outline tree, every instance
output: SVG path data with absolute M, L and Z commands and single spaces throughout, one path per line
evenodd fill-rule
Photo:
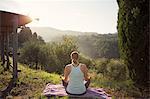
M 97 40 L 95 44 L 96 52 L 98 53 L 99 57 L 108 58 L 119 58 L 118 44 L 117 41 L 118 43 L 118 38 L 117 34 L 112 34 L 114 35 L 109 34 L 105 34 Z
M 30 40 L 32 36 L 32 32 L 30 28 L 28 27 L 23 27 L 18 34 L 18 46 L 21 47 L 23 46 L 23 42 L 24 44 L 25 42 Z
M 47 67 L 45 69 L 48 71 L 54 72 L 54 71 L 58 73 L 62 73 L 64 68 L 66 64 L 70 63 L 70 55 L 73 50 L 77 50 L 76 42 L 74 41 L 72 37 L 67 36 L 63 36 L 63 40 L 59 42 L 55 42 L 51 43 L 47 46 L 49 46 L 49 52 L 50 50 L 49 55 L 49 63 Z
M 79 52 L 80 50 L 83 54 L 88 56 L 92 58 L 119 58 L 118 43 L 118 38 L 117 34 L 97 34 L 93 35 L 83 35 L 76 37 L 75 37 L 79 48 Z
M 49 72 L 53 72 L 62 73 L 65 65 L 69 63 L 70 61 L 70 54 L 73 50 L 77 50 L 77 47 L 75 42 L 71 37 L 65 36 L 63 37 L 63 41 L 58 42 L 54 42 L 48 43 L 47 44 L 43 43 L 41 36 L 39 40 L 34 40 L 26 42 L 23 47 L 22 46 L 20 53 L 21 51 L 20 62 L 32 65 L 31 68 L 34 68 L 35 65 L 35 69 L 38 69 L 40 65 L 41 67 L 41 68 Z
M 124 60 L 127 66 L 128 66 L 129 72 L 131 79 L 135 82 L 135 86 L 137 86 L 141 91 L 141 92 L 146 90 L 143 90 L 149 88 L 149 65 L 150 67 L 149 60 L 149 24 L 148 19 L 149 21 L 149 15 L 148 11 L 149 7 L 149 3 L 148 0 L 117 0 L 117 2 L 119 6 L 118 20 L 118 24 L 117 29 L 118 27 L 119 40 L 119 44 L 121 56 Z
M 27 41 L 29 42 L 25 42 L 23 48 L 21 48 L 21 55 L 19 59 L 20 61 L 26 64 L 30 64 L 31 66 L 31 64 L 35 65 L 35 69 L 39 69 L 38 68 L 39 63 L 43 63 L 40 61 L 45 59 L 42 59 L 45 54 L 41 48 L 41 47 L 43 44 L 41 42 L 37 41 Z M 33 66 L 32 68 L 34 68 Z
M 19 48 L 23 47 L 23 44 L 28 41 L 38 41 L 42 43 L 46 43 L 45 42 L 41 36 L 37 35 L 37 33 L 36 32 L 32 33 L 31 29 L 28 27 L 22 27 L 19 33 L 18 34 L 18 44 Z

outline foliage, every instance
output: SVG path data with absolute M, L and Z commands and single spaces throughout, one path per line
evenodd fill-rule
M 97 73 L 100 73 L 104 76 L 106 76 L 107 70 L 107 65 L 109 61 L 109 59 L 104 58 L 102 59 L 98 59 L 94 60 L 94 64 L 93 62 L 95 68 L 97 71 Z
M 105 78 L 106 77 L 111 81 L 121 81 L 129 79 L 128 74 L 128 70 L 126 66 L 123 62 L 124 61 L 119 60 L 109 59 L 102 58 L 104 59 L 100 59 L 94 60 L 94 63 L 93 63 L 95 67 L 95 71 L 96 70 L 98 74 L 102 74 Z
M 20 49 L 21 55 L 19 57 L 19 61 L 23 63 L 27 64 L 31 67 L 34 68 L 30 65 L 34 65 L 36 69 L 38 69 L 38 65 L 39 63 L 43 63 L 43 60 L 46 60 L 46 56 L 45 58 L 46 55 L 42 49 L 41 49 L 43 44 L 39 41 L 34 40 L 32 41 L 25 42 L 23 48 Z
M 118 27 L 119 41 L 119 46 L 122 59 L 124 59 L 125 63 L 128 67 L 130 76 L 133 81 L 134 81 L 134 85 L 139 88 L 142 93 L 143 91 L 144 93 L 145 89 L 149 90 L 149 50 L 149 24 L 148 19 L 149 21 L 149 15 L 148 11 L 149 7 L 149 1 L 147 0 L 117 0 L 119 8 L 118 19 L 118 24 L 117 29 Z
M 23 44 L 28 41 L 38 41 L 44 43 L 45 43 L 45 42 L 41 36 L 38 36 L 36 32 L 32 33 L 31 29 L 28 27 L 22 27 L 19 33 L 18 34 L 18 46 L 19 48 L 23 47 Z
M 53 72 L 51 71 L 55 72 L 54 71 L 58 73 L 63 73 L 63 70 L 66 64 L 67 66 L 68 62 L 69 64 L 71 60 L 70 59 L 70 54 L 73 50 L 77 50 L 76 42 L 70 37 L 64 36 L 63 39 L 63 41 L 59 42 L 52 42 L 47 45 L 49 49 L 48 52 L 49 50 L 49 61 L 47 65 L 46 70 Z
M 79 62 L 85 64 L 89 69 L 92 68 L 93 68 L 93 66 L 92 59 L 88 57 L 87 57 L 81 53 L 79 55 Z
M 38 98 L 42 97 L 42 94 L 41 94 L 47 83 L 57 84 L 61 83 L 61 80 L 59 75 L 55 73 L 48 73 L 44 71 L 40 70 L 34 70 L 27 67 L 29 66 L 22 64 L 18 63 L 18 69 L 22 71 L 19 73 L 17 85 L 13 88 L 9 94 L 10 95 L 14 96 L 18 96 L 19 99 L 22 98 L 28 99 L 31 98 L 40 99 Z M 0 90 L 3 90 L 8 84 L 11 79 L 12 75 L 11 76 L 11 72 L 7 71 L 2 71 L 1 66 L 0 64 L 0 82 L 1 80 L 0 86 Z
M 141 94 L 138 89 L 134 86 L 133 87 L 134 82 L 129 78 L 129 75 L 127 67 L 122 60 L 112 59 L 108 59 L 102 58 L 104 59 L 100 59 L 94 60 L 93 65 L 96 67 L 91 69 L 90 70 L 90 75 L 92 78 L 91 82 L 91 86 L 96 87 L 101 87 L 107 90 L 106 91 L 106 92 L 118 98 L 119 97 L 141 97 Z
M 121 60 L 117 60 L 111 59 L 109 63 L 107 65 L 107 76 L 108 76 L 110 80 L 121 81 L 123 81 L 129 79 L 128 75 L 128 71 L 126 66 Z
M 93 71 L 92 70 L 90 74 L 94 76 L 92 76 L 91 85 L 89 86 L 96 87 L 100 87 L 104 89 L 105 89 L 106 92 L 114 97 L 116 98 L 114 99 L 118 98 L 121 99 L 119 98 L 123 99 L 126 97 L 132 97 L 134 99 L 133 97 L 137 97 L 137 98 L 141 97 L 141 94 L 138 89 L 134 86 L 133 85 L 133 81 L 130 79 L 117 81 L 115 80 L 111 80 L 106 76 L 104 76 L 100 73 L 97 74 L 97 73 Z M 129 98 L 125 98 L 127 99 L 129 99 Z
M 33 66 L 37 66 L 37 65 L 41 66 L 41 69 L 48 70 L 46 71 L 53 72 L 62 73 L 65 65 L 69 63 L 70 61 L 70 54 L 73 50 L 77 50 L 76 43 L 70 38 L 66 36 L 65 35 L 62 42 L 52 42 L 48 44 L 44 44 L 38 41 L 31 41 L 24 43 L 24 47 L 20 49 L 21 55 L 19 59 L 21 63 L 30 64 L 31 67 L 34 68 Z
M 75 37 L 77 42 L 77 46 L 78 46 L 80 51 L 87 56 L 91 57 L 92 58 L 119 58 L 118 43 L 118 39 L 117 34 L 98 34 L 96 35 L 83 35 L 76 37 Z
M 35 70 L 28 68 L 30 66 L 24 65 L 19 63 L 18 66 L 21 71 L 19 74 L 19 79 L 16 87 L 11 91 L 10 95 L 17 96 L 15 95 L 22 96 L 28 96 L 23 98 L 39 98 L 46 99 L 46 97 L 42 96 L 41 95 L 41 91 L 42 93 L 43 89 L 47 83 L 52 83 L 56 84 L 61 82 L 60 77 L 58 74 L 54 73 L 48 73 L 41 70 Z M 128 97 L 126 96 L 134 97 L 138 97 L 141 95 L 137 89 L 133 86 L 133 82 L 129 79 L 115 80 L 117 79 L 110 79 L 111 75 L 103 76 L 102 73 L 97 73 L 98 69 L 91 68 L 90 70 L 89 68 L 90 76 L 92 77 L 90 86 L 93 87 L 101 87 L 109 94 L 114 96 L 115 97 L 123 97 L 121 96 Z M 8 82 L 9 82 L 11 77 L 11 73 L 7 71 L 3 71 L 3 69 L 1 69 L 0 70 L 1 75 L 0 76 L 2 84 L 0 84 L 0 88 L 6 87 Z M 97 60 L 100 63 L 97 63 L 96 67 L 102 66 L 97 64 L 101 64 L 105 63 L 107 68 L 110 64 L 114 66 L 114 65 L 121 64 L 123 65 L 122 61 L 116 60 L 101 59 Z M 88 60 L 87 62 L 85 61 L 84 62 L 88 64 L 89 59 L 89 58 L 85 57 L 87 58 L 83 60 Z M 125 76 L 119 76 L 123 78 Z M 2 66 L 0 66 L 0 68 L 2 68 Z M 81 57 L 83 56 L 81 55 L 80 55 Z M 83 61 L 81 59 L 82 63 Z M 92 66 L 91 64 L 90 66 Z M 114 73 L 116 73 L 115 71 Z M 64 97 L 62 98 L 64 99 Z M 65 98 L 67 98 L 66 96 Z
M 18 34 L 18 46 L 20 47 L 24 46 L 22 44 L 25 42 L 30 40 L 32 36 L 32 32 L 30 28 L 28 27 L 23 27 Z

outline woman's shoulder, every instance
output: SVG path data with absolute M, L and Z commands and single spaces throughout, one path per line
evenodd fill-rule
M 82 63 L 80 63 L 81 68 L 82 67 L 86 67 L 86 65 Z
M 83 70 L 86 69 L 87 69 L 87 68 L 86 64 L 80 63 L 81 70 L 82 68 Z
M 87 73 L 87 66 L 84 64 L 80 64 L 80 68 L 83 73 Z
M 72 64 L 68 64 L 64 67 L 66 68 L 70 68 Z
M 69 72 L 71 71 L 71 64 L 69 64 L 65 66 L 65 70 Z

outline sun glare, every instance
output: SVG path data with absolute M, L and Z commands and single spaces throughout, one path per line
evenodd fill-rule
M 33 0 L 29 1 L 30 0 L 25 1 L 21 0 L 22 1 L 16 0 L 17 3 L 21 5 L 20 9 L 33 19 L 33 22 L 30 23 L 26 26 L 31 26 L 36 27 L 34 26 L 45 27 L 52 27 L 64 30 L 71 30 L 80 31 L 85 32 L 83 31 L 92 32 L 106 33 L 111 32 L 116 32 L 117 16 L 117 7 L 114 3 L 115 2 L 106 3 L 98 1 L 89 1 L 85 3 L 85 1 L 64 1 L 66 0 L 58 1 L 52 1 L 54 0 L 46 1 L 39 0 L 37 1 Z M 116 13 L 116 14 L 110 14 L 112 13 Z M 116 6 L 116 9 L 113 8 L 115 8 Z

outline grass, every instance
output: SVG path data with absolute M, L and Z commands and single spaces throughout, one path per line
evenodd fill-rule
M 44 71 L 40 70 L 35 70 L 28 68 L 28 66 L 27 65 L 19 64 L 18 63 L 19 70 L 21 70 L 18 75 L 19 75 L 19 79 L 18 80 L 17 85 L 16 87 L 12 89 L 10 94 L 14 96 L 19 96 L 31 98 L 39 98 L 39 97 L 43 98 L 45 97 L 41 95 L 41 94 L 45 87 L 47 83 L 51 83 L 56 84 L 61 83 L 61 80 L 59 75 L 54 73 L 48 73 Z M 2 66 L 0 66 L 0 82 L 3 82 L 1 83 L 0 84 L 0 90 L 3 90 L 8 84 L 8 83 L 12 77 L 11 72 L 9 71 L 5 71 L 5 73 Z
M 18 76 L 19 78 L 17 84 L 18 85 L 14 88 L 12 90 L 10 94 L 10 95 L 20 97 L 25 97 L 25 99 L 31 98 L 38 99 L 48 99 L 44 96 L 42 96 L 42 92 L 44 89 L 47 83 L 51 83 L 56 84 L 61 83 L 60 75 L 59 75 L 55 73 L 48 73 L 44 71 L 40 70 L 36 70 L 28 68 L 28 66 L 23 64 L 18 63 L 18 67 L 21 72 L 19 72 Z M 90 76 L 92 77 L 90 87 L 97 87 L 104 88 L 105 91 L 109 94 L 113 96 L 112 98 L 114 99 L 119 96 L 122 97 L 126 97 L 131 96 L 132 98 L 132 94 L 137 96 L 140 94 L 137 90 L 136 91 L 132 85 L 132 81 L 131 83 L 129 80 L 117 82 L 116 81 L 112 81 L 105 77 L 101 74 L 97 74 L 96 71 L 92 70 L 88 70 L 90 71 Z M 9 81 L 11 80 L 12 76 L 12 75 L 10 71 L 4 71 L 2 66 L 0 66 L 0 90 L 2 90 L 7 86 Z M 57 97 L 57 99 L 69 99 L 66 97 L 62 97 L 64 98 Z
M 7 86 L 8 85 L 8 83 L 12 77 L 11 73 L 9 71 L 6 71 L 4 72 L 4 70 L 3 67 L 0 65 L 0 89 L 3 90 L 5 86 Z M 1 63 L 0 63 L 1 64 Z
M 141 93 L 140 93 L 138 89 L 133 86 L 133 82 L 131 80 L 117 81 L 108 79 L 107 77 L 102 75 L 101 73 L 97 74 L 96 71 L 91 70 L 90 73 L 91 78 L 92 76 L 91 85 L 93 87 L 99 87 L 104 89 L 108 94 L 112 95 L 112 98 L 117 99 L 115 98 L 119 98 L 118 97 L 122 99 L 122 98 L 125 99 L 123 98 L 127 97 L 127 99 L 130 97 L 132 99 L 134 98 L 132 97 L 139 97 Z

